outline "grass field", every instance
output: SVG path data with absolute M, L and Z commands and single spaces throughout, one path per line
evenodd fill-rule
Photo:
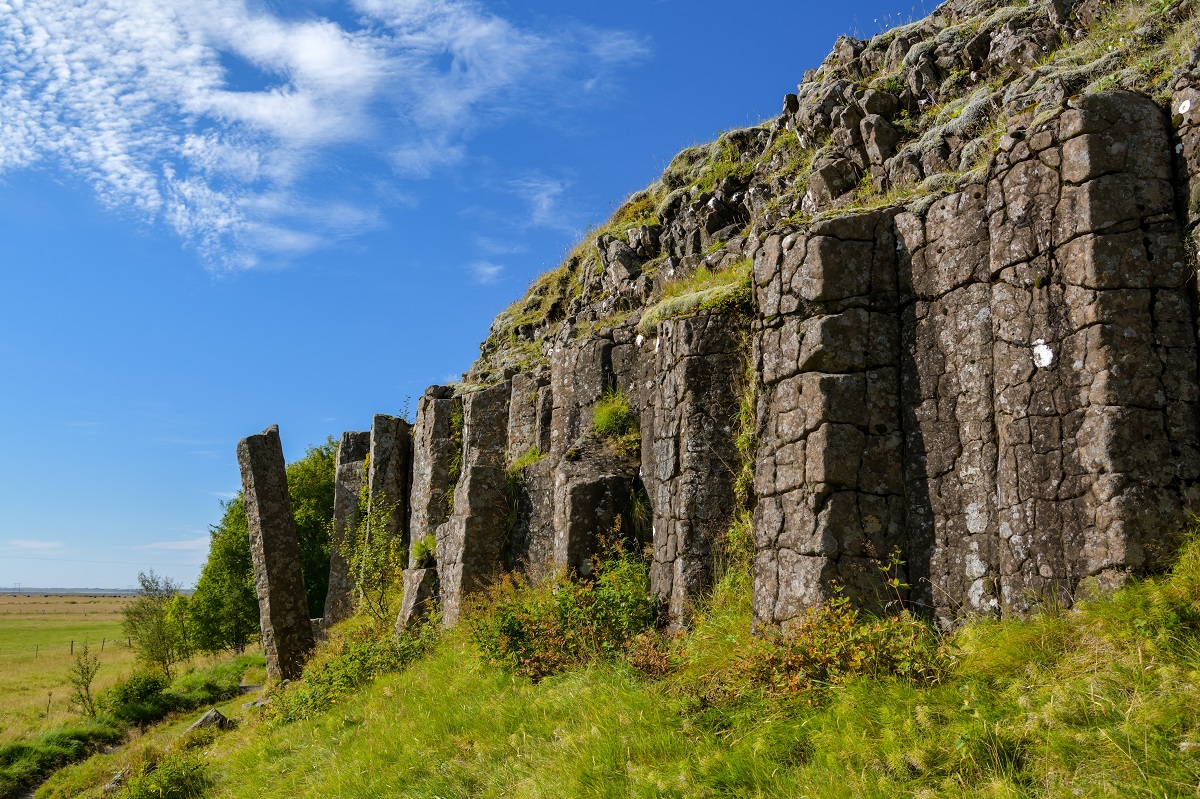
M 132 597 L 91 597 L 83 595 L 37 595 L 0 595 L 0 744 L 33 736 L 75 720 L 77 716 L 70 704 L 68 673 L 72 661 L 71 646 L 80 647 L 85 641 L 100 656 L 102 665 L 93 685 L 94 689 L 104 690 L 119 677 L 132 671 L 134 658 L 121 632 L 121 613 Z

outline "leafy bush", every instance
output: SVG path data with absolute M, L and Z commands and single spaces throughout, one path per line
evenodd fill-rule
M 355 689 L 382 674 L 397 671 L 425 652 L 437 640 L 439 619 L 432 617 L 414 631 L 402 631 L 397 634 L 382 633 L 376 628 L 367 626 L 345 629 L 335 638 L 331 638 L 307 663 L 300 680 L 285 687 L 272 698 L 267 710 L 268 716 L 277 723 L 290 723 L 324 711 Z
M 577 580 L 560 573 L 535 586 L 520 576 L 507 576 L 491 592 L 485 603 L 470 616 L 471 636 L 485 658 L 535 680 L 601 658 L 617 656 L 628 651 L 637 637 L 655 624 L 656 604 L 650 590 L 647 566 L 618 550 L 614 555 L 595 564 L 594 579 Z
M 824 689 L 861 677 L 877 679 L 899 678 L 917 685 L 936 685 L 951 671 L 955 658 L 947 642 L 932 626 L 905 611 L 897 615 L 877 618 L 855 609 L 847 598 L 840 596 L 807 611 L 788 632 L 751 637 L 738 644 L 726 672 L 713 674 L 704 692 L 709 700 L 730 700 L 751 690 L 774 694 L 808 694 L 813 702 Z
M 196 799 L 204 794 L 213 782 L 205 766 L 197 757 L 184 753 L 171 753 L 148 762 L 129 778 L 117 795 L 121 799 Z
M 603 396 L 593 411 L 592 427 L 598 435 L 611 441 L 621 455 L 635 456 L 640 448 L 641 440 L 638 417 L 631 407 L 628 397 L 618 389 L 610 389 Z
M 123 722 L 137 724 L 146 724 L 162 718 L 174 709 L 171 699 L 164 692 L 170 683 L 165 676 L 157 672 L 136 672 L 129 677 L 119 681 L 101 697 L 101 706 Z

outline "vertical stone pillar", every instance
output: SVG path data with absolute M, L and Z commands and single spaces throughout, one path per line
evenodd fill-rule
M 987 188 L 992 282 L 998 499 L 1002 610 L 1023 613 L 1046 601 L 1069 603 L 1084 579 L 1110 588 L 1164 556 L 1165 532 L 1183 526 L 1185 501 L 1200 475 L 1197 441 L 1196 352 L 1189 270 L 1175 213 L 1170 136 L 1166 117 L 1150 98 L 1125 92 L 1106 92 L 1077 98 L 1059 118 L 1001 140 Z
M 875 212 L 816 224 L 802 233 L 769 237 L 754 265 L 755 290 L 763 321 L 755 340 L 756 368 L 765 388 L 759 405 L 761 440 L 756 466 L 754 615 L 758 624 L 786 626 L 807 608 L 833 597 L 835 583 L 860 605 L 877 606 L 888 599 L 879 567 L 901 539 L 904 517 L 899 385 L 899 317 L 895 243 L 890 212 Z
M 456 461 L 461 458 L 462 442 L 456 440 L 453 428 L 453 416 L 461 411 L 461 400 L 454 397 L 452 389 L 440 386 L 429 387 L 419 400 L 413 436 L 412 477 L 409 501 L 409 531 L 412 544 L 431 534 L 449 518 L 456 479 Z M 409 568 L 419 567 L 412 556 L 410 547 Z
M 344 551 L 357 520 L 360 494 L 364 485 L 364 465 L 370 448 L 370 432 L 343 432 L 336 457 L 333 529 L 330 544 L 330 567 L 329 586 L 324 611 L 325 625 L 330 625 L 353 615 L 354 597 L 353 581 Z
M 294 679 L 300 676 L 306 658 L 314 644 L 312 625 L 307 603 L 299 550 L 287 483 L 286 467 L 277 426 L 273 425 L 262 433 L 242 439 L 237 445 L 259 608 L 263 645 L 266 656 L 268 677 L 273 680 Z
M 370 460 L 367 479 L 369 500 L 373 508 L 378 503 L 385 503 L 390 510 L 382 532 L 406 544 L 410 473 L 412 457 L 411 425 L 404 419 L 387 415 L 374 415 L 370 436 Z
M 736 504 L 734 485 L 740 457 L 736 447 L 738 400 L 743 365 L 741 336 L 735 316 L 706 313 L 660 324 L 657 346 L 657 380 L 654 404 L 651 500 L 654 516 L 654 560 L 651 567 L 651 583 L 671 630 L 687 624 L 692 602 L 712 585 L 714 544 L 729 527 Z
M 501 571 L 507 540 L 508 514 L 505 459 L 511 383 L 505 382 L 463 397 L 464 426 L 463 433 L 462 472 L 455 489 L 453 514 L 437 530 L 437 563 L 442 592 L 443 622 L 448 627 L 457 622 L 466 596 L 485 587 L 488 581 Z

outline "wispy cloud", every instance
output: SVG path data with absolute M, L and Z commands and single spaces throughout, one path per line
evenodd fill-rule
M 470 266 L 470 272 L 475 282 L 484 285 L 491 285 L 497 283 L 500 279 L 504 271 L 505 266 L 485 261 L 477 261 Z
M 16 539 L 8 541 L 8 545 L 15 549 L 31 551 L 45 551 L 62 549 L 65 546 L 63 542 L 35 540 L 31 539 Z
M 382 224 L 381 210 L 366 201 L 313 200 L 306 190 L 315 166 L 349 149 L 381 158 L 402 176 L 423 177 L 467 157 L 470 136 L 479 126 L 516 113 L 545 113 L 564 104 L 590 102 L 616 70 L 647 56 L 647 43 L 634 35 L 579 26 L 537 30 L 519 27 L 470 0 L 350 0 L 335 9 L 359 18 L 354 26 L 316 17 L 290 18 L 249 0 L 0 0 L 0 172 L 49 161 L 86 179 L 106 205 L 168 224 L 215 268 L 242 268 L 290 258 Z M 535 225 L 553 220 L 554 186 L 528 187 Z M 252 89 L 234 78 L 243 71 L 256 77 Z
M 142 550 L 173 551 L 200 552 L 207 551 L 210 544 L 210 539 L 209 535 L 205 535 L 191 539 L 153 542 L 135 547 L 133 549 Z
M 551 178 L 538 174 L 534 174 L 509 182 L 510 190 L 528 203 L 530 211 L 529 222 L 531 226 L 549 228 L 571 233 L 575 229 L 561 207 L 559 200 L 569 185 L 565 180 Z
M 204 493 L 217 498 L 225 500 L 232 500 L 237 496 L 238 492 L 236 491 L 206 491 Z

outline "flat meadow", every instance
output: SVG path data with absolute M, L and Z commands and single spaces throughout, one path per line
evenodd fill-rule
M 72 661 L 72 641 L 77 654 L 85 641 L 100 658 L 101 667 L 93 683 L 93 692 L 103 690 L 134 669 L 134 655 L 121 631 L 122 612 L 133 598 L 128 596 L 0 594 L 0 744 L 31 737 L 76 720 L 79 713 L 71 706 L 69 674 Z

